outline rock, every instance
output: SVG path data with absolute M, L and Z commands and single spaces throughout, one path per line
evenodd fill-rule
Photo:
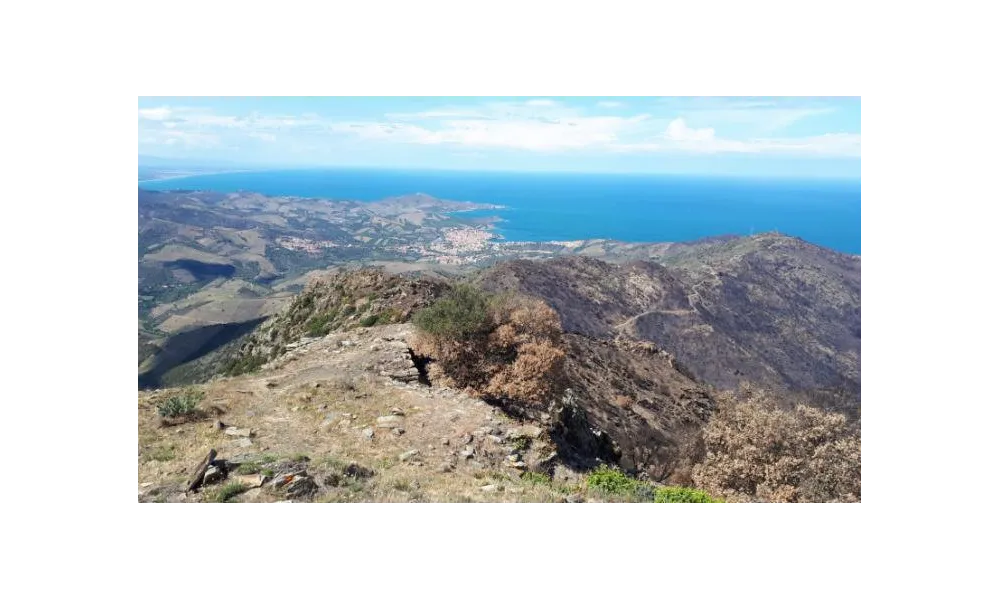
M 488 436 L 491 440 L 498 444 L 502 444 L 504 442 L 504 438 L 498 435 L 494 435 L 492 434 Z
M 203 485 L 210 485 L 222 481 L 225 477 L 225 475 L 221 469 L 216 466 L 209 466 L 205 473 L 203 481 Z
M 277 386 L 277 383 L 273 381 L 269 381 L 266 383 L 266 387 L 271 388 L 273 388 Z
M 438 471 L 442 473 L 448 473 L 454 471 L 454 465 L 448 462 L 443 462 L 438 466 Z
M 259 474 L 254 474 L 250 475 L 236 475 L 234 479 L 238 482 L 243 484 L 252 489 L 260 487 L 264 482 L 264 477 Z
M 356 342 L 354 342 L 350 340 L 343 340 L 339 344 L 343 347 L 348 347 L 357 346 Z
M 304 469 L 283 473 L 275 477 L 272 481 L 268 483 L 268 487 L 274 492 L 289 498 L 295 498 L 307 496 L 315 493 L 318 487 L 312 477 L 308 475 Z
M 242 448 L 246 448 L 252 446 L 252 441 L 248 438 L 240 438 L 237 442 L 237 446 Z
M 390 409 L 390 413 L 391 415 L 400 416 L 404 416 L 404 413 L 405 414 L 403 410 L 397 407 L 394 407 Z
M 393 429 L 392 431 L 398 436 L 404 435 L 405 431 L 406 430 L 396 427 L 398 428 Z
M 507 460 L 510 462 L 516 462 L 520 461 L 521 458 L 519 453 L 515 452 L 514 452 L 507 456 Z
M 220 420 L 216 420 L 212 426 L 213 429 L 222 431 L 221 430 L 225 429 L 225 424 Z
M 481 487 L 481 491 L 486 492 L 488 493 L 497 491 L 498 487 L 496 484 L 488 484 Z
M 346 427 L 350 426 L 351 423 L 349 419 L 345 419 L 338 422 L 338 426 L 342 427 Z
M 237 437 L 251 437 L 252 431 L 248 428 L 244 429 L 240 429 L 233 427 L 229 427 L 225 430 L 225 434 L 230 436 Z
M 582 494 L 572 494 L 565 497 L 565 501 L 569 503 L 582 503 L 584 500 Z
M 522 461 L 515 461 L 517 462 L 513 462 L 510 466 L 514 468 L 521 469 L 527 468 L 526 467 L 526 463 Z
M 320 382 L 315 382 L 313 385 L 314 390 L 315 389 L 319 389 L 321 387 L 321 383 Z
M 375 475 L 375 472 L 371 469 L 362 466 L 352 462 L 343 468 L 343 474 L 348 477 L 359 479 L 366 479 Z
M 376 421 L 376 428 L 393 429 L 399 427 L 403 424 L 404 420 L 403 418 L 397 415 L 386 416 L 378 417 Z
M 470 432 L 470 434 L 466 434 L 462 439 L 462 444 L 467 445 L 472 443 L 473 441 L 473 436 Z
M 472 448 L 467 447 L 459 453 L 461 457 L 467 460 L 472 458 L 476 454 Z
M 364 438 L 368 440 L 373 440 L 374 436 L 374 429 L 373 429 L 369 427 L 368 428 L 364 428 L 361 433 Z
M 450 442 L 448 438 L 442 438 L 441 441 L 441 445 L 446 446 L 450 445 Z
M 420 451 L 413 449 L 400 454 L 398 458 L 401 461 L 406 461 L 418 455 Z

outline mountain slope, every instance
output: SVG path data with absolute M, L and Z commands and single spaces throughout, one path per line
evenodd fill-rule
M 673 246 L 661 264 L 643 261 L 616 265 L 581 257 L 563 257 L 545 261 L 513 261 L 499 265 L 479 275 L 482 285 L 489 290 L 514 290 L 545 299 L 560 314 L 564 330 L 593 337 L 647 340 L 670 353 L 699 380 L 721 388 L 732 388 L 745 379 L 795 391 L 840 390 L 860 399 L 860 258 L 829 251 L 795 238 L 774 234 Z

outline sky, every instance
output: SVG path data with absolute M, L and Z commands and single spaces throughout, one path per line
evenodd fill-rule
M 263 97 L 140 97 L 138 104 L 139 157 L 159 157 L 208 164 L 268 167 L 377 167 L 399 169 L 419 169 L 660 173 L 736 176 L 861 178 L 861 101 L 855 97 Z

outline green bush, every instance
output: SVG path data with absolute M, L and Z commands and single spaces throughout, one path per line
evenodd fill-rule
M 204 397 L 204 392 L 189 388 L 183 391 L 178 395 L 172 396 L 158 405 L 158 411 L 160 416 L 169 418 L 183 416 L 191 414 L 195 412 L 198 404 Z
M 682 487 L 660 487 L 655 490 L 655 503 L 720 503 L 724 500 L 717 499 L 698 489 Z
M 490 327 L 489 311 L 490 295 L 476 287 L 466 284 L 461 284 L 454 287 L 431 305 L 417 313 L 413 319 L 417 328 L 426 333 L 436 336 L 455 339 L 486 331 Z
M 625 496 L 633 494 L 641 482 L 623 473 L 616 468 L 610 467 L 606 465 L 602 465 L 587 476 L 587 482 L 588 488 L 594 488 L 608 494 Z
M 378 317 L 375 315 L 368 315 L 360 320 L 359 323 L 362 327 L 370 327 L 376 324 Z

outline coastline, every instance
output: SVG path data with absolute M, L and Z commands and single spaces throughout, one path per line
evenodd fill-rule
M 138 179 L 138 184 L 165 181 L 171 180 L 184 179 L 195 177 L 215 175 L 241 173 L 251 173 L 256 171 L 246 169 L 244 170 L 232 170 L 218 171 L 196 172 L 183 172 L 183 174 L 171 175 L 162 177 L 142 178 Z

